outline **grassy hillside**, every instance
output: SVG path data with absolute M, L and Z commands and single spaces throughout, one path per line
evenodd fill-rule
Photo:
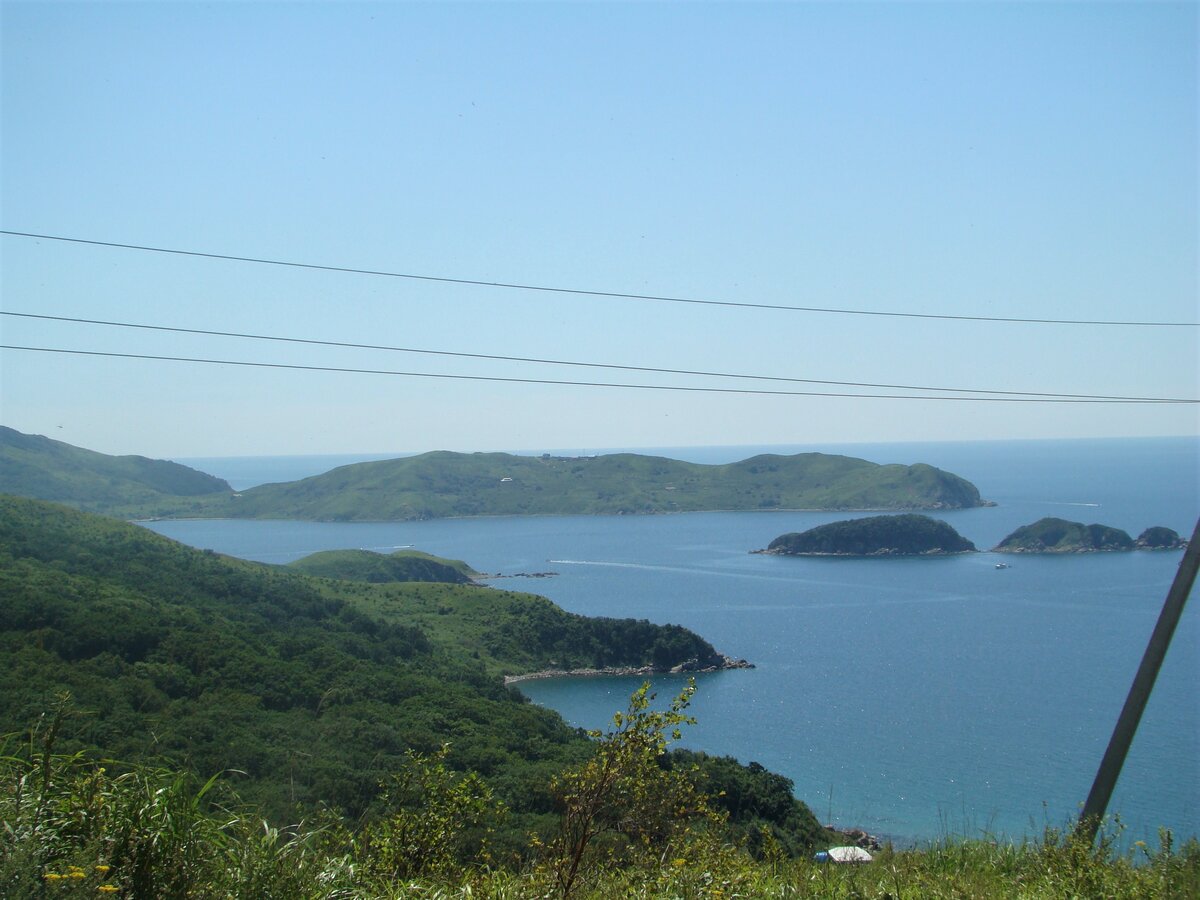
M 375 583 L 408 582 L 412 581 L 469 584 L 482 574 L 476 571 L 463 561 L 446 559 L 411 549 L 398 550 L 390 554 L 381 554 L 374 551 L 349 549 L 324 551 L 311 554 L 287 565 L 304 574 L 328 578 Z
M 878 465 L 864 460 L 814 453 L 791 456 L 764 455 L 728 465 L 700 465 L 657 457 L 628 454 L 570 458 L 436 452 L 414 457 L 349 465 L 297 482 L 261 486 L 208 504 L 208 514 L 218 516 L 330 520 L 334 521 L 427 519 L 451 516 L 554 514 L 628 514 L 707 510 L 744 510 L 786 508 L 863 509 L 962 508 L 981 505 L 978 490 L 964 479 L 929 466 Z
M 228 495 L 233 491 L 225 481 L 176 463 L 137 456 L 111 456 L 76 447 L 41 436 L 25 434 L 0 425 L 0 492 L 64 503 L 82 509 L 116 515 L 182 515 L 199 508 L 201 499 L 219 494 Z
M 941 555 L 975 551 L 976 547 L 945 522 L 926 516 L 909 514 L 901 515 L 868 517 L 825 524 L 799 533 L 789 533 L 772 540 L 766 552 L 785 555 L 876 556 L 915 555 Z

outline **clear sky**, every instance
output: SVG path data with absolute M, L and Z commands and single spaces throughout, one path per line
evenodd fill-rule
M 10 231 L 412 274 L 775 305 L 990 317 L 1190 322 L 1198 321 L 1197 3 L 527 3 L 30 3 L 2 2 L 1 228 Z M 977 322 L 724 307 L 492 288 L 280 267 L 0 236 L 2 311 L 422 349 L 803 379 L 1005 391 L 1196 398 L 1199 328 Z M 1197 434 L 1197 405 L 1084 405 L 710 394 L 235 367 L 0 349 L 0 423 L 105 452 L 184 456 Z M 854 391 L 820 384 L 748 381 L 276 343 L 3 317 L 3 345 L 427 373 L 801 391 Z

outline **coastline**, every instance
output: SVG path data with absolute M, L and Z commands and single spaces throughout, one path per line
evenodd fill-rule
M 669 668 L 650 666 L 634 666 L 568 669 L 549 669 L 512 675 L 507 674 L 503 675 L 503 682 L 506 686 L 526 681 L 565 677 L 575 677 L 650 676 L 661 675 L 707 673 L 726 670 L 755 668 L 754 664 L 744 659 L 736 659 L 723 654 L 717 654 L 716 658 L 703 661 L 693 659 Z

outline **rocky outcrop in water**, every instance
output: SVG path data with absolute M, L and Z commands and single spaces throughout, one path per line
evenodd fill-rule
M 1087 525 L 1056 518 L 1044 518 L 1036 522 L 1016 529 L 994 548 L 996 552 L 1019 553 L 1075 553 L 1129 551 L 1136 549 L 1179 549 L 1187 546 L 1187 541 L 1172 529 L 1160 526 L 1148 528 L 1135 540 L 1124 530 L 1098 524 Z

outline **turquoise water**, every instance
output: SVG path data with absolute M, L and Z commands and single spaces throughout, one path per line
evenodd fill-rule
M 540 517 L 355 524 L 217 521 L 157 522 L 152 528 L 192 545 L 278 564 L 324 548 L 413 546 L 491 571 L 557 571 L 553 579 L 507 579 L 502 586 L 542 593 L 571 611 L 682 623 L 708 637 L 721 651 L 753 660 L 757 669 L 702 675 L 693 708 L 700 723 L 685 733 L 684 745 L 754 761 L 787 775 L 820 818 L 911 841 L 955 834 L 1033 835 L 1068 822 L 1085 797 L 1181 556 L 1179 552 L 1006 558 L 1012 568 L 996 571 L 994 554 L 923 560 L 786 559 L 748 553 L 781 534 L 846 516 L 826 513 L 756 512 L 637 517 Z M 1135 534 L 1154 524 L 1190 533 L 1200 509 L 1200 444 L 1194 438 L 1108 441 L 1012 442 L 822 448 L 885 462 L 929 461 L 969 478 L 998 506 L 941 515 L 980 548 L 991 547 L 1014 528 L 1048 515 L 1121 527 Z M 1127 827 L 1126 840 L 1153 840 L 1160 824 L 1187 835 L 1200 833 L 1199 619 L 1194 601 L 1178 631 L 1112 803 Z M 583 727 L 603 727 L 640 681 L 598 678 L 525 682 L 522 691 Z M 711 448 L 663 453 L 709 462 L 741 458 L 765 448 Z M 273 480 L 281 461 L 240 461 L 242 481 Z M 682 685 L 665 677 L 654 686 L 665 697 Z M 218 460 L 205 469 L 222 476 Z

